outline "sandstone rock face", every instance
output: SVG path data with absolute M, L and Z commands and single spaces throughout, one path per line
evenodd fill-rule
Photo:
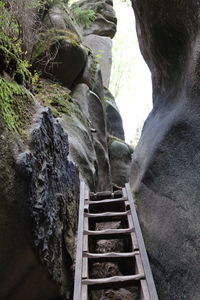
M 77 214 L 77 203 L 79 183 L 77 168 L 67 159 L 68 151 L 68 143 L 67 136 L 59 124 L 52 116 L 49 110 L 43 110 L 42 114 L 38 112 L 30 130 L 31 138 L 30 151 L 24 150 L 29 146 L 22 143 L 14 144 L 11 136 L 4 129 L 1 133 L 1 146 L 2 153 L 0 165 L 1 171 L 1 188 L 0 192 L 1 202 L 1 229 L 0 240 L 3 246 L 0 252 L 0 274 L 1 280 L 0 299 L 29 299 L 33 300 L 59 298 L 61 294 L 70 300 L 73 281 L 71 268 L 73 256 L 74 236 L 76 230 Z
M 99 62 L 102 74 L 103 82 L 104 87 L 108 88 L 109 86 L 110 77 L 111 73 L 112 57 L 112 40 L 108 37 L 104 37 L 92 34 L 83 38 L 83 44 L 92 49 L 96 58 L 97 61 Z
M 87 57 L 87 52 L 81 43 L 79 35 L 69 15 L 68 11 L 61 6 L 55 4 L 48 12 L 44 20 L 45 32 L 42 37 L 40 42 L 36 45 L 33 57 L 33 63 L 36 68 L 42 71 L 43 77 L 46 78 L 57 80 L 67 87 L 70 88 L 78 76 L 83 70 L 86 63 Z M 48 27 L 48 30 L 45 28 Z
M 200 144 L 199 115 L 200 111 L 199 100 L 200 95 L 199 86 L 199 21 L 200 5 L 198 1 L 153 1 L 149 0 L 143 1 L 136 0 L 132 1 L 137 21 L 137 29 L 141 51 L 152 73 L 153 93 L 153 109 L 146 121 L 143 130 L 141 139 L 135 151 L 132 169 L 132 187 L 136 192 L 138 209 L 141 223 L 151 261 L 160 299 L 199 299 L 200 273 L 198 262 L 200 261 L 199 242 L 200 231 L 199 220 L 200 209 L 199 200 L 200 187 L 199 182 L 199 152 Z
M 114 98 L 110 92 L 105 87 L 104 92 L 104 99 L 106 103 L 106 109 L 107 127 L 108 131 L 111 136 L 114 136 L 122 140 L 125 140 L 123 127 L 122 120 L 119 110 L 117 106 Z
M 109 71 L 103 72 L 103 79 L 100 65 L 91 49 L 84 47 L 75 24 L 70 15 L 68 8 L 53 4 L 45 10 L 44 22 L 41 26 L 41 34 L 32 54 L 32 62 L 41 72 L 40 80 L 31 86 L 30 82 L 31 76 L 25 66 L 17 61 L 19 52 L 13 61 L 13 47 L 9 52 L 10 60 L 3 61 L 0 77 L 0 84 L 6 85 L 1 87 L 5 94 L 5 100 L 10 104 L 4 107 L 0 106 L 0 222 L 1 226 L 0 239 L 1 246 L 0 253 L 0 299 L 21 300 L 25 299 L 36 300 L 67 300 L 72 299 L 73 279 L 74 248 L 77 225 L 77 216 L 79 195 L 79 183 L 80 179 L 86 182 L 92 191 L 111 190 L 113 182 L 117 182 L 113 167 L 118 167 L 116 154 L 122 151 L 127 159 L 127 145 L 124 144 L 117 148 L 113 146 L 109 149 L 109 134 L 120 138 L 124 137 L 121 119 L 113 98 L 103 85 L 108 83 Z M 100 35 L 108 34 L 109 38 L 99 37 L 99 40 L 106 41 L 106 44 L 111 46 L 110 36 L 114 35 L 116 22 L 112 6 L 112 1 L 87 1 L 94 6 L 98 3 L 98 17 L 103 19 L 104 25 L 108 22 L 108 28 L 103 27 Z M 23 82 L 34 94 L 25 92 L 22 87 Z M 19 96 L 19 105 L 8 96 Z M 20 73 L 24 80 L 17 81 L 15 74 Z M 7 59 L 6 46 L 1 49 Z M 120 155 L 121 165 L 123 167 L 124 161 Z M 16 95 L 10 89 L 14 86 Z M 8 127 L 10 118 L 12 126 Z M 23 101 L 28 104 L 23 106 Z
M 99 63 L 97 61 L 93 53 L 89 52 L 85 68 L 80 77 L 78 78 L 77 83 L 84 83 L 88 86 L 90 90 L 96 94 L 97 94 L 100 99 L 103 99 L 104 95 L 103 90 L 103 82 L 102 75 Z
M 113 1 L 107 1 L 105 0 L 101 1 L 97 1 L 89 0 L 91 1 L 82 0 L 77 2 L 77 3 L 81 9 L 87 11 L 88 9 L 94 11 L 96 19 L 88 28 L 82 28 L 83 42 L 84 45 L 92 49 L 94 58 L 100 65 L 101 70 L 102 74 L 103 82 L 104 87 L 108 88 L 110 79 L 111 72 L 112 58 L 112 40 L 111 40 L 114 36 L 116 32 L 116 27 L 117 21 L 113 7 Z
M 117 21 L 113 7 L 113 1 L 100 0 L 96 1 L 92 0 L 87 1 L 85 0 L 80 0 L 79 2 L 78 0 L 78 5 L 82 8 L 80 9 L 86 10 L 90 9 L 96 12 L 96 18 L 90 28 L 84 28 L 82 31 L 83 35 L 88 35 L 93 34 L 103 36 L 107 36 L 113 38 L 116 32 L 116 27 Z
M 86 84 L 79 84 L 73 89 L 72 98 L 76 105 L 78 110 L 69 116 L 63 115 L 62 122 L 63 127 L 68 131 L 70 148 L 69 150 L 71 159 L 78 165 L 82 177 L 93 191 L 97 190 L 99 191 L 103 189 L 105 190 L 111 188 L 111 180 L 110 165 L 108 156 L 107 135 L 106 115 L 105 111 L 104 102 L 95 94 L 91 92 Z
M 132 157 L 133 149 L 127 144 L 126 143 L 119 140 L 111 139 L 109 146 L 109 153 L 111 168 L 112 179 L 114 184 L 120 187 L 122 187 L 129 181 L 130 173 L 130 168 Z

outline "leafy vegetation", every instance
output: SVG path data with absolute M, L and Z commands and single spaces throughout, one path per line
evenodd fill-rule
M 20 25 L 12 12 L 12 7 L 13 1 L 0 1 L 0 8 L 1 12 L 0 17 L 0 24 L 1 28 L 0 35 L 0 113 L 8 129 L 14 132 L 17 132 L 24 136 L 24 130 L 30 117 L 31 108 L 33 104 L 33 99 L 31 95 L 24 86 L 31 88 L 32 76 L 28 69 L 30 65 L 27 59 L 25 58 L 26 52 L 23 48 L 21 30 Z
M 29 61 L 40 59 L 45 52 L 47 59 L 52 59 L 52 44 L 59 48 L 59 44 L 63 41 L 68 41 L 76 46 L 80 46 L 80 39 L 78 35 L 68 30 L 61 30 L 42 28 L 42 14 L 41 12 L 55 4 L 64 4 L 68 1 L 62 0 L 32 0 L 28 1 L 24 0 L 0 0 L 0 99 L 0 113 L 8 129 L 14 132 L 24 134 L 24 130 L 30 117 L 33 104 L 33 99 L 27 89 L 33 89 L 41 103 L 46 106 L 50 106 L 55 116 L 59 116 L 63 113 L 69 116 L 75 111 L 79 112 L 79 108 L 74 104 L 69 94 L 69 90 L 54 82 L 47 82 L 40 80 L 40 74 L 33 70 L 30 74 L 31 65 Z M 96 18 L 94 10 L 83 10 L 77 5 L 73 7 L 73 12 L 77 22 L 86 28 L 89 28 Z M 96 70 L 96 62 L 92 68 Z
M 15 132 L 17 132 L 23 135 L 24 134 L 24 130 L 30 117 L 30 112 L 32 105 L 33 101 L 31 96 L 29 92 L 23 87 L 19 85 L 15 82 L 10 82 L 5 79 L 0 77 L 0 113 L 2 116 L 4 121 L 9 129 Z
M 92 25 L 93 23 L 96 19 L 96 15 L 95 11 L 90 9 L 86 10 L 85 10 L 78 6 L 78 4 L 74 3 L 71 7 L 73 13 L 76 21 L 79 25 L 82 25 L 85 29 L 89 29 Z

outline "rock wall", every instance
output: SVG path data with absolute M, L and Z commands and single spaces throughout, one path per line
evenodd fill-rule
M 35 68 L 41 75 L 39 80 L 31 84 L 32 76 L 14 46 L 5 44 L 10 40 L 0 34 L 0 82 L 1 86 L 0 101 L 0 220 L 1 226 L 0 241 L 2 246 L 0 252 L 0 299 L 20 300 L 28 298 L 32 300 L 71 299 L 73 288 L 73 271 L 75 239 L 77 227 L 79 183 L 80 179 L 85 181 L 92 191 L 107 190 L 112 188 L 113 184 L 123 186 L 128 177 L 123 176 L 119 178 L 119 172 L 115 173 L 115 167 L 119 168 L 119 158 L 123 169 L 127 169 L 131 161 L 132 149 L 125 143 L 121 117 L 112 96 L 107 89 L 111 65 L 110 55 L 111 49 L 111 40 L 116 30 L 116 20 L 111 1 L 81 1 L 79 4 L 82 9 L 93 9 L 96 17 L 89 28 L 77 25 L 74 19 L 73 11 L 66 5 L 57 3 L 47 6 L 41 15 L 42 20 L 36 41 L 31 54 L 32 72 Z M 101 62 L 97 62 L 97 53 L 102 50 L 101 42 L 94 52 L 84 41 L 93 37 L 97 40 L 106 41 L 106 51 L 110 54 L 106 57 L 101 57 Z M 119 149 L 123 149 L 124 157 Z
M 160 299 L 199 299 L 200 271 L 198 263 L 200 259 L 199 246 L 199 238 L 200 234 L 199 219 L 200 209 L 198 196 L 200 191 L 199 178 L 199 143 L 200 139 L 199 120 L 199 95 L 199 18 L 200 6 L 198 1 L 167 1 L 163 0 L 155 1 L 148 0 L 142 1 L 136 0 L 132 1 L 137 21 L 137 31 L 141 51 L 152 73 L 153 95 L 153 109 L 145 123 L 140 141 L 135 151 L 132 169 L 132 187 L 136 194 L 138 211 L 148 251 L 151 261 Z
M 0 192 L 1 204 L 1 230 L 0 239 L 2 247 L 0 253 L 0 263 L 1 267 L 0 274 L 1 279 L 0 298 L 5 299 L 60 299 L 61 294 L 69 299 L 73 286 L 72 268 L 73 258 L 74 236 L 76 232 L 77 214 L 78 206 L 77 202 L 79 187 L 78 169 L 74 164 L 68 161 L 68 147 L 67 136 L 60 125 L 53 117 L 50 111 L 39 107 L 29 130 L 30 136 L 29 152 L 26 145 L 17 135 L 18 141 L 12 137 L 3 124 L 1 128 L 1 188 Z

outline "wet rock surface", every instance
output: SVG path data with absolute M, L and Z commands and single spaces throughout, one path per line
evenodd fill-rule
M 152 73 L 153 93 L 153 109 L 145 123 L 140 141 L 135 151 L 132 169 L 132 188 L 136 191 L 138 210 L 147 248 L 151 261 L 160 299 L 199 299 L 200 271 L 197 263 L 200 259 L 200 255 L 198 250 L 200 229 L 199 222 L 200 209 L 199 204 L 199 153 L 200 145 L 199 114 L 200 110 L 199 103 L 199 56 L 200 52 L 199 43 L 199 19 L 200 5 L 198 1 L 155 1 L 147 0 L 142 2 L 132 1 L 137 21 L 137 29 L 141 51 Z

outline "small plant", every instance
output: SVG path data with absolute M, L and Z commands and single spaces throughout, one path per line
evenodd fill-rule
M 96 15 L 95 11 L 90 9 L 86 10 L 81 9 L 77 4 L 73 4 L 75 5 L 72 5 L 72 9 L 75 19 L 78 24 L 83 26 L 85 29 L 89 29 L 92 25 L 93 23 L 96 19 Z
M 14 131 L 12 132 L 17 132 L 23 135 L 24 129 L 27 125 L 27 121 L 30 117 L 30 111 L 33 104 L 33 99 L 31 95 L 24 87 L 19 85 L 15 82 L 10 82 L 0 76 L 0 113 L 3 119 L 9 130 Z

